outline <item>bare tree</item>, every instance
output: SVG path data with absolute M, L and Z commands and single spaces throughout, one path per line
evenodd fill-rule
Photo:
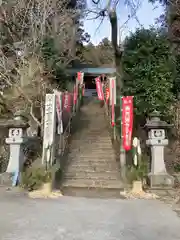
M 128 22 L 131 18 L 135 18 L 139 25 L 141 25 L 138 19 L 136 14 L 138 9 L 139 9 L 141 4 L 141 0 L 135 0 L 137 1 L 129 0 L 125 0 L 123 4 L 129 6 L 130 14 L 127 15 L 127 20 L 120 26 L 118 26 L 118 22 L 117 11 L 119 10 L 119 6 L 120 0 L 108 0 L 103 8 L 99 6 L 101 2 L 101 0 L 92 0 L 93 4 L 94 4 L 98 7 L 95 9 L 90 9 L 87 11 L 95 14 L 95 17 L 92 19 L 101 19 L 100 25 L 106 16 L 107 18 L 108 16 L 111 26 L 111 42 L 113 47 L 114 53 L 114 62 L 117 72 L 116 70 L 117 76 L 117 84 L 119 93 L 122 93 L 123 89 L 122 73 L 121 64 L 121 60 L 123 52 L 123 48 L 122 44 L 118 41 L 118 32 L 126 26 Z
M 5 102 L 9 110 L 13 112 L 18 109 L 25 109 L 28 115 L 30 115 L 39 126 L 42 126 L 45 93 L 52 91 L 53 83 L 53 75 L 52 68 L 47 66 L 47 63 L 52 62 L 58 66 L 65 68 L 72 60 L 75 56 L 72 50 L 74 46 L 74 42 L 72 40 L 74 21 L 74 19 L 78 13 L 77 11 L 70 11 L 67 7 L 67 1 L 49 0 L 33 0 L 29 1 L 25 0 L 7 0 L 6 3 L 2 3 L 0 7 L 0 27 L 1 31 L 0 60 L 0 70 L 1 88 L 3 92 L 3 102 Z M 44 48 L 44 39 L 53 40 L 53 50 L 56 57 L 55 59 L 49 59 Z M 45 62 L 44 55 L 46 55 L 46 60 Z

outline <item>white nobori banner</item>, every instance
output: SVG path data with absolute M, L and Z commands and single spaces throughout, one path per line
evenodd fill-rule
M 53 92 L 53 94 L 46 94 L 45 103 L 44 123 L 44 127 L 43 146 L 43 150 L 42 163 L 45 164 L 46 162 L 50 162 L 48 163 L 52 164 L 54 160 L 53 151 L 53 149 L 55 140 L 56 122 L 56 96 Z M 48 154 L 47 152 L 46 150 L 48 150 Z M 49 150 L 50 149 L 52 150 Z
M 114 105 L 116 105 L 116 77 L 110 77 L 109 80 L 109 87 L 110 101 L 109 102 L 111 106 L 112 104 L 112 95 L 114 98 Z
M 63 93 L 56 90 L 54 90 L 54 92 L 56 96 L 56 105 L 57 121 L 58 121 L 57 132 L 58 134 L 62 134 L 63 133 L 63 129 L 62 114 L 63 106 L 62 106 L 63 104 L 62 103 Z

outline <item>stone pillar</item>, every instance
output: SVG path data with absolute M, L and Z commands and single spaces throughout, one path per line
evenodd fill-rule
M 147 122 L 145 126 L 148 128 L 148 139 L 146 142 L 147 146 L 149 146 L 151 150 L 151 167 L 150 172 L 148 175 L 150 180 L 150 184 L 151 188 L 156 187 L 174 186 L 174 178 L 167 173 L 164 160 L 164 147 L 168 145 L 168 140 L 166 137 L 165 132 L 165 128 L 169 127 L 170 125 L 163 121 L 161 121 L 159 117 L 153 115 L 151 119 Z M 158 112 L 154 112 L 153 114 L 158 114 Z

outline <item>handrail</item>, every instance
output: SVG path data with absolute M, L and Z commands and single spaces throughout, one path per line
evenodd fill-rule
M 68 141 L 68 139 L 70 135 L 71 124 L 73 115 L 72 113 L 69 118 L 68 123 L 65 130 L 62 135 L 64 138 L 62 142 L 61 143 L 61 155 L 63 155 L 65 151 Z
M 118 130 L 117 126 L 116 126 L 113 128 L 111 124 L 112 119 L 111 116 L 111 109 L 110 105 L 107 104 L 106 99 L 106 92 L 105 90 L 107 86 L 104 86 L 103 90 L 104 92 L 104 107 L 106 116 L 108 119 L 110 131 L 111 139 L 112 137 L 113 142 L 116 141 L 119 143 L 119 147 L 121 143 L 121 138 L 119 133 Z M 117 153 L 118 155 L 118 152 Z
M 66 149 L 68 145 L 68 139 L 70 135 L 71 131 L 71 127 L 73 116 L 74 118 L 77 114 L 79 110 L 80 104 L 80 100 L 78 96 L 77 100 L 77 104 L 76 107 L 77 107 L 74 111 L 74 106 L 72 106 L 72 110 L 73 109 L 69 117 L 67 125 L 64 131 L 63 130 L 63 134 L 60 134 L 60 154 L 61 158 L 63 156 Z
M 69 117 L 67 125 L 63 133 L 59 135 L 58 148 L 58 155 L 59 161 L 55 161 L 55 164 L 53 164 L 51 169 L 52 173 L 52 186 L 54 185 L 56 176 L 55 178 L 56 171 L 59 171 L 61 168 L 61 159 L 64 155 L 65 152 L 68 147 L 68 141 L 71 131 L 71 125 L 73 117 L 76 116 L 79 110 L 80 104 L 80 100 L 78 95 L 77 100 L 77 102 L 76 109 L 73 109 L 72 112 Z M 63 114 L 63 111 L 62 112 Z M 56 149 L 57 151 L 57 148 Z
M 106 98 L 106 93 L 105 88 L 108 86 L 104 86 L 103 90 L 104 94 L 104 103 L 105 113 L 108 118 L 108 119 L 110 123 L 111 124 L 109 124 L 112 131 L 113 127 L 111 125 L 112 118 L 111 117 L 111 112 L 110 111 L 111 107 L 107 105 Z M 118 135 L 117 133 L 116 136 Z

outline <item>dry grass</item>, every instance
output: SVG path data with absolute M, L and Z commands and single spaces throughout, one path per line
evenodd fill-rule
M 41 189 L 29 192 L 29 194 L 28 194 L 30 198 L 58 198 L 63 196 L 61 192 L 62 191 L 52 191 L 51 187 L 51 183 L 48 183 L 44 184 L 41 188 Z

